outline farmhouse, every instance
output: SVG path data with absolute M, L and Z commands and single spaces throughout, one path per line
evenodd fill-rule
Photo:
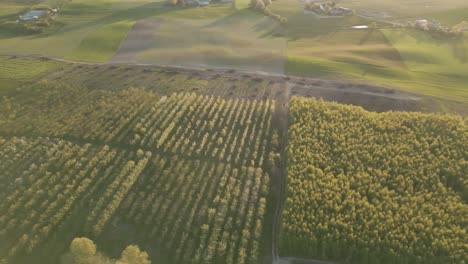
M 340 7 L 336 8 L 332 8 L 329 13 L 330 15 L 337 16 L 343 16 L 352 14 L 352 10 L 348 8 L 343 7 Z
M 199 6 L 206 6 L 210 4 L 210 1 L 208 0 L 196 0 L 196 2 L 197 2 Z
M 438 22 L 434 20 L 425 19 L 415 20 L 415 26 L 424 29 L 437 29 L 441 27 L 441 24 Z
M 352 15 L 354 13 L 351 9 L 343 7 L 338 7 L 335 2 L 317 3 L 319 2 L 313 1 L 306 1 L 305 11 L 311 11 L 315 14 L 321 16 L 336 16 L 336 17 Z
M 19 19 L 21 21 L 28 21 L 35 20 L 48 17 L 50 13 L 50 11 L 41 9 L 42 10 L 31 10 L 20 16 Z

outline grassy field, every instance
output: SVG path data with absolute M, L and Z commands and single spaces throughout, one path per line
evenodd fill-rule
M 467 69 L 468 65 L 468 42 L 460 39 L 450 40 L 439 40 L 419 31 L 387 29 L 389 30 L 382 30 L 382 32 L 394 48 L 397 49 L 405 64 L 411 71 L 431 73 L 445 75 L 454 75 L 460 77 L 468 77 Z
M 48 73 L 58 68 L 64 64 L 56 61 L 46 60 L 34 58 L 28 58 L 4 56 L 0 56 L 0 85 L 1 89 L 0 94 L 4 94 L 13 91 L 18 87 L 32 82 L 42 77 Z
M 428 95 L 437 98 L 450 100 L 464 103 L 468 102 L 468 93 L 466 87 L 467 77 L 447 76 L 421 72 L 413 72 L 406 69 L 388 68 L 368 64 L 345 62 L 333 61 L 325 59 L 288 56 L 288 61 L 286 67 L 287 72 L 305 76 L 311 76 L 331 78 L 347 78 L 356 81 L 366 81 L 390 87 L 395 87 L 418 94 Z
M 349 27 L 355 25 L 370 24 L 372 20 L 356 16 L 342 18 L 320 19 L 303 13 L 303 5 L 300 1 L 286 0 L 275 1 L 270 7 L 273 12 L 288 18 L 288 24 L 280 25 L 273 20 L 246 9 L 248 1 L 239 2 L 237 8 L 231 4 L 215 4 L 200 8 L 172 8 L 167 6 L 164 1 L 92 0 L 76 0 L 68 4 L 60 13 L 55 27 L 45 34 L 26 36 L 0 31 L 0 49 L 3 53 L 42 54 L 81 61 L 102 62 L 110 60 L 116 62 L 140 62 L 166 65 L 220 67 L 304 75 L 332 78 L 347 78 L 386 85 L 439 98 L 467 102 L 466 86 L 467 74 L 467 40 L 438 40 L 425 33 L 408 30 L 397 30 L 388 28 L 366 31 L 350 31 Z M 421 9 L 421 1 L 360 1 L 346 0 L 339 3 L 366 13 L 384 10 L 393 15 L 388 20 L 404 20 L 425 17 L 435 18 L 449 26 L 457 23 L 466 17 L 468 10 L 464 1 L 452 0 L 442 5 L 439 1 L 426 1 Z M 9 19 L 28 6 L 14 1 L 2 3 L 0 22 Z
M 468 78 L 468 64 L 466 60 L 468 52 L 467 38 L 455 40 L 447 39 L 436 39 L 425 33 L 411 30 L 401 30 L 386 28 L 389 26 L 381 23 L 379 30 L 348 30 L 353 25 L 369 25 L 371 20 L 356 16 L 341 18 L 320 19 L 302 12 L 304 7 L 299 1 L 274 1 L 271 7 L 272 11 L 288 18 L 288 24 L 280 31 L 288 39 L 286 73 L 329 78 L 349 78 L 357 80 L 368 81 L 399 88 L 413 92 L 461 102 L 468 102 L 468 90 L 466 86 Z M 422 4 L 418 1 L 346 1 L 340 1 L 340 5 L 356 8 L 358 12 L 384 11 L 394 16 L 387 18 L 381 17 L 389 21 L 401 19 L 408 20 L 425 17 L 438 19 L 448 27 L 460 22 L 468 16 L 467 3 L 455 0 L 445 3 L 435 1 L 424 3 L 428 7 L 417 8 Z
M 98 28 L 93 32 L 85 37 L 81 42 L 78 48 L 76 49 L 70 54 L 66 56 L 67 59 L 83 61 L 99 62 L 107 60 L 113 56 L 119 47 L 120 43 L 124 40 L 128 32 L 135 22 L 136 21 L 120 21 L 113 23 L 104 25 Z
M 446 0 L 448 1 L 432 0 L 421 1 L 417 0 L 397 0 L 393 1 L 381 0 L 343 0 L 340 4 L 365 11 L 371 11 L 379 13 L 385 13 L 393 18 L 412 18 L 423 17 L 429 14 L 443 11 L 447 14 L 457 13 L 460 9 L 468 7 L 468 4 L 463 0 Z
M 262 18 L 248 10 L 239 13 L 218 19 L 201 20 L 175 19 L 164 18 L 158 23 L 151 35 L 147 36 L 147 47 L 135 55 L 138 61 L 149 63 L 154 62 L 165 65 L 175 65 L 196 66 L 200 65 L 248 70 L 248 69 L 282 73 L 284 69 L 284 65 L 286 46 L 286 41 L 281 38 L 276 38 L 268 35 L 268 29 L 273 27 L 275 22 L 267 18 Z M 128 49 L 132 50 L 132 45 L 140 45 L 142 39 L 128 39 Z M 178 34 L 174 34 L 177 30 Z

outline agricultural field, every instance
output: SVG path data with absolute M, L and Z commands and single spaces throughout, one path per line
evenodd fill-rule
M 312 99 L 292 97 L 290 111 L 287 196 L 282 215 L 281 241 L 280 254 L 284 256 L 296 256 L 355 263 L 462 263 L 467 261 L 466 247 L 467 177 L 466 155 L 468 151 L 468 129 L 465 120 L 459 117 L 397 112 L 377 113 L 368 112 L 359 107 L 349 106 Z
M 445 26 L 451 27 L 463 21 L 467 16 L 468 5 L 462 0 L 438 1 L 358 1 L 350 0 L 340 1 L 340 5 L 355 9 L 356 15 L 340 18 L 323 19 L 304 13 L 304 5 L 301 1 L 285 0 L 275 1 L 268 7 L 272 12 L 287 19 L 287 23 L 283 24 L 248 8 L 248 1 L 239 1 L 235 3 L 215 3 L 201 8 L 178 8 L 167 5 L 166 1 L 88 0 L 74 0 L 64 5 L 50 29 L 39 35 L 24 35 L 0 30 L 0 49 L 3 54 L 39 54 L 76 61 L 122 63 L 138 63 L 197 68 L 219 68 L 323 78 L 347 79 L 387 86 L 444 100 L 466 103 L 468 96 L 465 88 L 468 77 L 466 73 L 467 36 L 456 40 L 446 39 L 435 39 L 428 33 L 392 28 L 392 23 L 423 18 L 437 19 Z M 2 4 L 2 14 L 0 24 L 13 19 L 22 10 L 32 6 L 28 1 L 11 0 Z M 377 28 L 351 31 L 350 27 L 358 25 L 371 25 L 377 23 Z M 42 1 L 41 4 L 53 5 L 59 1 Z
M 33 82 L 38 79 L 46 75 L 50 72 L 58 68 L 61 64 L 60 62 L 41 59 L 33 58 L 2 56 L 0 56 L 0 82 L 2 90 L 1 92 L 5 92 L 9 90 L 25 84 Z
M 156 62 L 161 65 L 195 67 L 209 67 L 241 70 L 246 71 L 259 71 L 277 73 L 284 73 L 284 65 L 286 49 L 286 40 L 268 35 L 269 30 L 273 29 L 275 25 L 269 18 L 260 17 L 248 10 L 217 19 L 187 19 L 167 17 L 163 18 L 142 20 L 138 22 L 111 61 L 121 62 L 132 61 L 144 63 L 152 63 Z
M 468 23 L 468 3 L 464 0 L 341 0 L 321 6 L 296 0 L 238 0 L 234 1 L 148 0 L 1 0 L 0 13 L 0 264 L 296 264 L 301 263 L 346 264 L 444 264 L 467 263 L 468 102 L 468 34 L 464 28 Z M 30 10 L 47 15 L 25 18 Z
M 2 203 L 0 208 L 2 225 L 1 236 L 0 257 L 8 263 L 31 263 L 36 257 L 47 263 L 54 263 L 66 251 L 72 237 L 84 235 L 91 238 L 112 257 L 130 243 L 139 245 L 158 263 L 258 263 L 264 258 L 266 226 L 265 222 L 270 186 L 269 165 L 274 155 L 271 137 L 277 137 L 271 124 L 276 102 L 272 100 L 229 99 L 192 93 L 174 93 L 168 96 L 161 96 L 153 92 L 135 89 L 117 90 L 90 90 L 76 86 L 55 86 L 49 83 L 41 83 L 2 99 L 0 122 L 0 169 Z
M 342 78 L 356 80 L 363 80 L 382 85 L 387 85 L 415 93 L 466 103 L 468 96 L 466 86 L 468 65 L 465 59 L 468 49 L 466 36 L 456 39 L 438 39 L 425 32 L 403 29 L 393 28 L 392 23 L 427 18 L 436 19 L 446 26 L 450 27 L 463 21 L 468 17 L 467 4 L 463 1 L 454 0 L 449 3 L 437 1 L 425 1 L 425 8 L 416 8 L 422 3 L 418 1 L 340 1 L 339 5 L 355 9 L 358 14 L 354 16 L 323 19 L 304 13 L 304 5 L 299 1 L 274 1 L 270 8 L 274 12 L 288 18 L 288 23 L 280 31 L 288 40 L 287 56 L 285 66 L 285 72 L 294 75 L 328 78 Z M 375 22 L 376 28 L 356 30 L 351 26 L 362 25 L 370 26 Z

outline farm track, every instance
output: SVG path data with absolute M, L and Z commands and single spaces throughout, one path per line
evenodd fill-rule
M 286 88 L 282 98 L 279 100 L 282 108 L 279 113 L 276 113 L 278 119 L 280 119 L 281 131 L 281 149 L 280 153 L 281 159 L 280 166 L 280 170 L 278 182 L 278 190 L 276 194 L 276 199 L 275 212 L 273 216 L 272 241 L 271 245 L 272 249 L 271 256 L 272 264 L 335 264 L 331 262 L 314 259 L 310 259 L 291 257 L 279 257 L 279 239 L 281 227 L 281 214 L 283 209 L 287 187 L 287 163 L 288 141 L 289 113 L 289 103 L 291 95 L 291 91 L 294 85 L 294 84 L 286 81 L 285 88 Z
M 289 110 L 289 100 L 291 93 L 291 87 L 289 83 L 286 83 L 286 89 L 283 100 L 281 112 L 282 116 L 281 121 L 281 133 L 282 137 L 281 142 L 281 153 L 280 151 L 281 158 L 280 171 L 278 184 L 279 189 L 277 195 L 276 201 L 275 212 L 273 221 L 272 236 L 272 263 L 277 264 L 281 263 L 279 255 L 279 234 L 281 227 L 280 223 L 284 199 L 284 194 L 286 193 L 287 173 L 286 167 L 287 163 L 286 157 L 287 151 L 287 136 L 288 132 Z
M 416 101 L 422 99 L 419 96 L 403 91 L 397 89 L 399 88 L 379 86 L 380 85 L 365 84 L 353 81 L 304 77 L 263 71 L 241 70 L 234 70 L 230 68 L 218 67 L 212 67 L 201 65 L 196 67 L 192 66 L 174 65 L 152 64 L 143 63 L 115 61 L 99 62 L 87 62 L 64 59 L 63 58 L 47 56 L 39 54 L 26 54 L 0 53 L 0 56 L 20 57 L 27 58 L 33 58 L 45 60 L 51 60 L 71 64 L 91 65 L 104 66 L 108 65 L 123 66 L 137 66 L 158 68 L 162 70 L 173 71 L 179 73 L 203 73 L 208 75 L 223 74 L 241 78 L 245 75 L 255 76 L 269 79 L 275 81 L 282 81 L 286 80 L 289 83 L 298 84 L 303 87 L 309 89 L 329 90 L 330 91 L 347 92 L 396 100 Z M 342 85 L 351 87 L 348 89 L 335 88 Z M 313 84 L 314 83 L 324 83 L 325 87 Z M 364 87 L 358 88 L 354 88 L 361 85 Z M 303 82 L 310 83 L 304 85 Z M 388 93 L 389 90 L 393 93 Z

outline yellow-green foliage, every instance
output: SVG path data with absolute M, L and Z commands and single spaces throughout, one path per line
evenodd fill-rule
M 133 227 L 139 235 L 136 242 L 144 248 L 160 248 L 155 259 L 167 259 L 167 263 L 203 264 L 207 263 L 256 264 L 261 262 L 269 181 L 269 176 L 266 170 L 270 154 L 271 120 L 275 105 L 273 100 L 226 99 L 189 93 L 177 93 L 162 97 L 154 93 L 140 89 L 105 90 L 40 82 L 33 86 L 20 88 L 13 94 L 0 98 L 0 231 L 0 263 L 18 263 L 23 257 L 37 260 L 34 253 L 39 252 L 38 262 L 55 264 L 62 244 L 68 244 L 74 235 L 85 235 L 97 241 L 106 241 L 106 232 L 119 233 L 119 238 L 126 243 L 134 243 L 134 238 L 126 234 L 120 235 L 119 220 Z M 103 258 L 92 250 L 86 250 L 82 255 L 93 260 Z M 135 248 L 129 248 L 122 256 L 122 262 L 135 253 Z
M 347 260 L 353 263 L 465 263 L 468 259 L 466 244 L 467 191 L 468 173 L 467 159 L 468 147 L 468 131 L 465 121 L 458 117 L 412 113 L 400 113 L 392 112 L 379 114 L 368 112 L 358 107 L 348 106 L 309 99 L 293 98 L 291 104 L 291 124 L 289 128 L 288 181 L 287 199 L 282 217 L 282 255 L 297 255 L 317 258 Z

